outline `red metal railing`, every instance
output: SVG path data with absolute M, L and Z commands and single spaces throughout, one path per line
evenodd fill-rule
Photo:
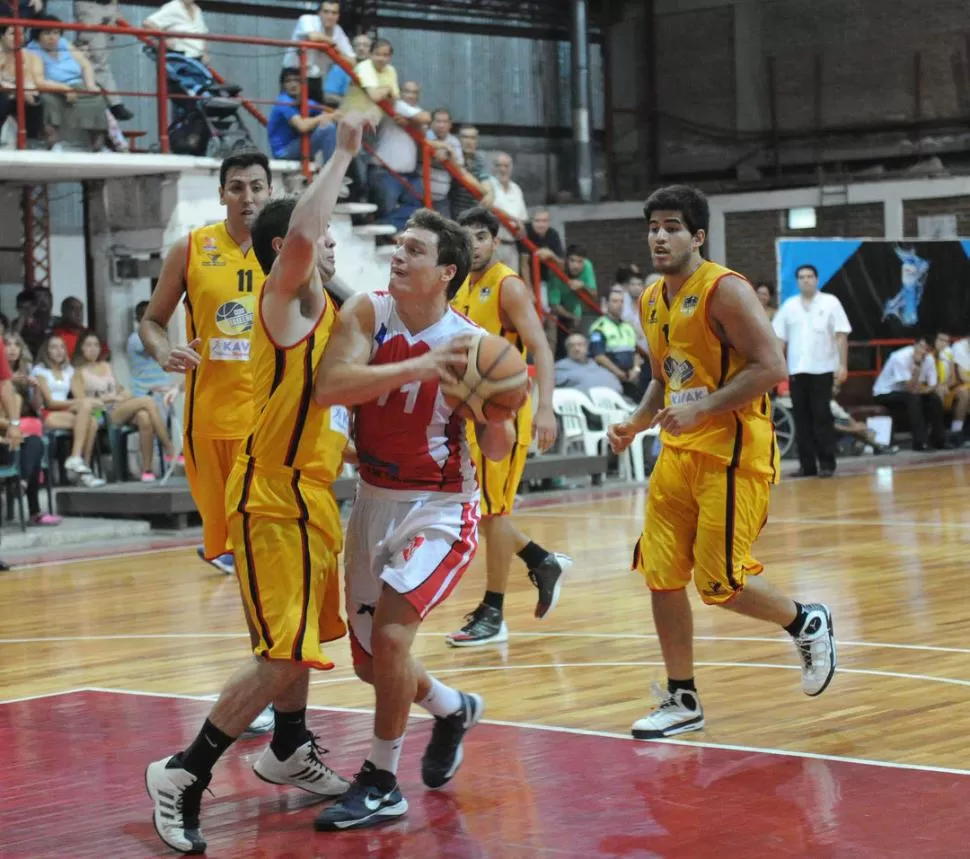
M 867 341 L 850 341 L 848 345 L 850 349 L 856 349 L 871 348 L 875 350 L 875 369 L 855 370 L 848 373 L 849 377 L 877 377 L 881 371 L 883 364 L 883 348 L 889 348 L 894 349 L 909 345 L 915 342 L 913 338 L 883 338 Z

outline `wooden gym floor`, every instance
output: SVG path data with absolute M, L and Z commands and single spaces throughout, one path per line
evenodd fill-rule
M 943 454 L 912 461 L 866 460 L 844 467 L 836 480 L 787 481 L 774 490 L 770 521 L 755 551 L 772 580 L 798 599 L 826 601 L 833 609 L 841 668 L 829 690 L 817 700 L 802 696 L 793 646 L 776 629 L 695 603 L 697 677 L 709 728 L 679 741 L 636 743 L 628 729 L 650 707 L 650 682 L 664 678 L 646 589 L 628 565 L 642 516 L 643 490 L 572 494 L 555 503 L 540 495 L 517 512 L 518 522 L 537 542 L 576 558 L 558 610 L 542 623 L 533 619 L 534 592 L 517 561 L 506 609 L 512 637 L 507 645 L 454 651 L 442 639 L 478 601 L 483 587 L 483 559 L 477 559 L 456 594 L 429 618 L 416 646 L 420 656 L 444 681 L 485 695 L 487 722 L 470 733 L 463 770 L 444 792 L 421 787 L 418 762 L 428 735 L 428 720 L 414 715 L 400 774 L 412 813 L 388 828 L 331 836 L 313 833 L 310 798 L 257 781 L 248 769 L 267 740 L 241 741 L 221 761 L 202 807 L 210 857 L 454 857 L 458 859 L 556 857 L 966 857 L 965 811 L 970 795 L 970 658 L 967 568 L 970 457 Z M 194 735 L 214 695 L 248 648 L 236 583 L 200 563 L 190 547 L 124 556 L 43 564 L 0 575 L 0 744 L 5 752 L 0 781 L 0 857 L 167 856 L 154 834 L 141 776 L 146 762 L 181 749 Z M 371 690 L 352 678 L 347 640 L 330 646 L 337 669 L 313 676 L 311 723 L 335 768 L 351 776 L 369 746 Z

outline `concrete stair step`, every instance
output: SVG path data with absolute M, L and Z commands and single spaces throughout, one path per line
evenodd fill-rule
M 151 524 L 146 520 L 96 518 L 92 517 L 65 517 L 59 525 L 51 527 L 28 527 L 23 533 L 16 522 L 5 521 L 0 534 L 0 552 L 34 548 L 43 549 L 58 547 L 70 548 L 80 544 L 90 545 L 116 540 L 146 537 L 151 533 Z

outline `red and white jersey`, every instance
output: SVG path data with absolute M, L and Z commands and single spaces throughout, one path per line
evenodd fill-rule
M 400 389 L 357 407 L 354 433 L 361 479 L 372 486 L 408 492 L 441 492 L 475 497 L 478 493 L 477 477 L 466 439 L 465 419 L 455 414 L 440 391 L 437 379 L 407 383 Z M 375 323 L 371 338 L 370 364 L 394 363 L 417 357 L 459 336 L 482 331 L 479 327 L 450 307 L 439 321 L 418 334 L 411 334 L 398 316 L 394 299 L 384 291 L 370 294 L 375 314 Z

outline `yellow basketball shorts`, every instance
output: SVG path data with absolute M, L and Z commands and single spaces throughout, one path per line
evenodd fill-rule
M 323 670 L 332 669 L 333 663 L 323 652 L 321 643 L 339 639 L 346 634 L 346 627 L 340 615 L 340 592 L 337 559 L 324 532 L 304 520 L 271 518 L 249 513 L 233 512 L 229 518 L 229 535 L 234 547 L 236 570 L 255 655 L 262 658 L 292 661 Z
M 475 438 L 474 430 L 469 435 L 471 453 L 478 477 L 481 494 L 480 508 L 482 517 L 507 515 L 512 512 L 519 485 L 525 468 L 529 444 L 516 443 L 508 456 L 499 461 L 492 461 L 483 456 Z
M 739 472 L 706 455 L 664 446 L 651 475 L 643 530 L 634 550 L 633 568 L 641 572 L 650 590 L 669 591 L 685 588 L 693 575 L 694 584 L 706 604 L 724 604 L 743 589 L 746 576 L 759 574 L 764 567 L 750 556 L 751 547 L 767 520 L 770 485 L 767 477 Z
M 186 435 L 183 448 L 186 475 L 193 499 L 201 517 L 203 526 L 203 548 L 206 560 L 211 560 L 233 549 L 228 539 L 226 516 L 226 485 L 244 438 L 231 439 L 190 437 Z

